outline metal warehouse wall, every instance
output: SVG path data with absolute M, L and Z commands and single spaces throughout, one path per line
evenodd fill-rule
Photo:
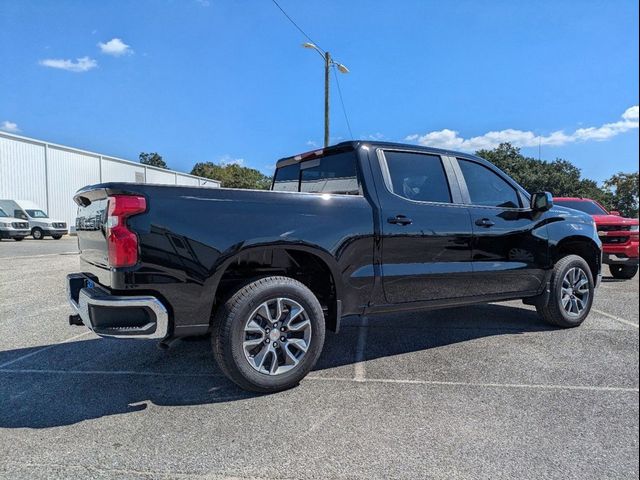
M 169 170 L 148 166 L 122 159 L 7 133 L 0 131 L 0 199 L 22 199 L 34 201 L 48 213 L 50 217 L 66 221 L 71 228 L 75 225 L 76 206 L 72 199 L 75 192 L 86 185 L 110 181 L 199 186 L 214 188 L 221 186 L 218 181 Z

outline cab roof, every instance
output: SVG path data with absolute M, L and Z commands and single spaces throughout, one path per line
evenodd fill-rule
M 323 148 L 316 149 L 295 155 L 279 159 L 276 163 L 276 169 L 294 163 L 298 163 L 310 159 L 344 151 L 354 150 L 360 147 L 365 146 L 376 148 L 393 148 L 409 150 L 428 154 L 445 155 L 467 158 L 472 158 L 479 161 L 488 163 L 484 159 L 468 153 L 419 145 L 390 142 L 363 140 L 353 140 L 343 142 Z

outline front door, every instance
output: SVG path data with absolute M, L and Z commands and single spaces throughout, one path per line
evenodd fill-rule
M 448 157 L 402 150 L 380 149 L 377 156 L 384 179 L 382 188 L 377 188 L 381 212 L 382 250 L 381 270 L 385 297 L 388 303 L 399 303 L 464 297 L 469 295 L 468 288 L 472 273 L 471 246 L 472 227 L 468 207 L 462 204 L 457 184 L 449 182 L 452 176 Z
M 523 200 L 515 188 L 502 176 L 478 162 L 466 159 L 457 159 L 466 187 L 474 235 L 472 246 L 475 289 L 478 295 L 499 295 L 517 292 L 537 292 L 541 287 L 546 272 L 542 269 L 547 262 L 546 224 L 540 221 L 540 216 L 533 213 L 527 205 L 523 205 Z

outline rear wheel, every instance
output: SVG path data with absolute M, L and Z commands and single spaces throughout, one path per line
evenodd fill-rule
M 56 240 L 58 240 L 62 238 L 62 235 L 59 235 L 55 234 L 57 235 L 52 235 L 52 238 Z
M 322 309 L 315 295 L 302 283 L 287 277 L 267 277 L 252 282 L 239 289 L 219 307 L 215 316 L 212 333 L 212 343 L 214 356 L 224 374 L 244 389 L 264 393 L 276 392 L 293 387 L 313 368 L 322 350 L 325 334 L 325 325 Z
M 637 274 L 638 270 L 638 265 L 609 265 L 610 272 L 614 278 L 619 279 L 631 279 Z
M 569 255 L 559 260 L 554 267 L 550 285 L 550 294 L 547 304 L 536 306 L 537 311 L 544 320 L 550 324 L 566 328 L 579 326 L 589 314 L 593 300 L 594 292 L 594 283 L 590 268 L 584 259 L 576 255 Z
M 42 240 L 44 237 L 43 231 L 40 228 L 36 227 L 34 228 L 33 228 L 31 233 L 33 238 L 37 240 Z

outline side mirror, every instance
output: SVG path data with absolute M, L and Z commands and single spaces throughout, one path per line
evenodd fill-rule
M 536 212 L 544 212 L 550 210 L 553 206 L 553 197 L 551 193 L 547 192 L 537 192 L 532 195 L 531 200 L 531 209 Z
M 610 211 L 609 214 L 615 216 L 621 216 L 620 212 L 618 211 Z

